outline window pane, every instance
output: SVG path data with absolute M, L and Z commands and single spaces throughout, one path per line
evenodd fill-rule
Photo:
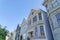
M 60 25 L 60 20 L 57 20 L 59 25 Z
M 60 26 L 60 13 L 59 13 L 57 14 L 56 15 L 57 21 Z
M 40 12 L 38 15 L 39 16 L 39 20 L 42 20 L 42 17 Z
M 31 20 L 29 20 L 28 23 L 29 26 L 31 24 Z
M 33 23 L 37 21 L 37 17 L 36 15 L 33 19 Z
M 35 12 L 32 12 L 32 16 L 34 13 Z
M 40 26 L 40 31 L 43 32 L 44 32 L 44 30 L 43 26 Z
M 58 13 L 57 15 L 56 13 L 56 18 L 59 19 L 60 19 L 60 13 Z
M 45 36 L 44 30 L 43 26 L 40 26 L 40 30 L 41 36 Z

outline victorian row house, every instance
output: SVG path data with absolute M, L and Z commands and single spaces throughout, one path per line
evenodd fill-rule
M 40 9 L 31 9 L 31 11 L 28 17 L 28 26 L 27 33 L 30 39 L 31 40 L 53 40 L 52 34 L 49 23 L 48 19 L 47 14 L 46 12 Z
M 50 25 L 52 32 L 54 40 L 60 40 L 60 0 L 44 0 L 43 5 L 46 7 L 49 20 Z

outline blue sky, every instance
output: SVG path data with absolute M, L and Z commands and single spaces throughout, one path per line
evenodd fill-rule
M 45 8 L 41 5 L 43 1 L 44 0 L 0 0 L 0 24 L 4 26 L 7 26 L 7 30 L 11 31 L 10 32 L 14 30 L 17 26 L 20 22 L 21 23 L 24 17 L 28 17 L 29 14 L 31 9 L 34 8 L 42 8 L 40 9 L 45 10 Z

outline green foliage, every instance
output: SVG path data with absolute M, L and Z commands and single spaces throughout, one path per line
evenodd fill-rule
M 2 28 L 1 24 L 0 27 L 0 40 L 5 40 L 5 38 L 8 32 L 6 29 L 7 28 Z
M 3 40 L 1 37 L 0 40 Z

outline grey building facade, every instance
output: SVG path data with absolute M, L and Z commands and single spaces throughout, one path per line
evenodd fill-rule
M 54 40 L 60 40 L 60 0 L 45 0 L 43 4 L 45 7 L 46 7 L 49 20 L 52 32 Z
M 47 14 L 46 12 L 40 9 L 32 9 L 28 18 L 28 34 L 31 40 L 53 40 L 51 29 L 49 23 L 48 19 Z

